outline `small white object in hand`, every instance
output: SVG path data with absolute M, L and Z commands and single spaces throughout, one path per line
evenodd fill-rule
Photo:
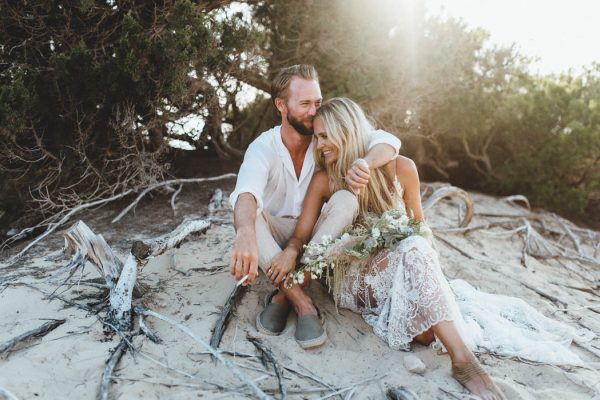
M 248 279 L 248 275 L 244 275 L 236 284 L 236 287 L 241 285 L 242 284 Z
M 409 354 L 404 357 L 403 363 L 406 369 L 411 372 L 418 374 L 422 374 L 426 371 L 426 367 L 424 363 L 416 356 L 412 354 Z

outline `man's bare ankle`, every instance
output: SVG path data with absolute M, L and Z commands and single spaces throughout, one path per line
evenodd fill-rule
M 273 296 L 272 301 L 273 302 L 284 305 L 289 305 L 289 302 L 286 296 L 280 291 L 275 295 Z

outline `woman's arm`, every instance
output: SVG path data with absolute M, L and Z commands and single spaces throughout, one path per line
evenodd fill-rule
M 413 218 L 420 221 L 424 221 L 424 216 L 421 203 L 420 184 L 418 173 L 415 163 L 411 159 L 401 156 L 400 156 L 395 160 L 396 166 L 396 175 L 400 183 L 404 190 L 403 199 L 406 206 L 408 215 Z
M 301 213 L 292 236 L 283 251 L 273 258 L 266 267 L 267 275 L 273 284 L 277 286 L 284 280 L 288 273 L 294 270 L 298 258 L 302 252 L 303 247 L 310 239 L 312 232 L 320 214 L 322 206 L 331 195 L 326 171 L 317 171 L 313 176 L 308 188 Z

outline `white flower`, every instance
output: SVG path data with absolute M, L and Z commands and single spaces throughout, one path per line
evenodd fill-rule
M 304 274 L 303 272 L 301 273 L 300 274 L 297 279 L 297 283 L 299 284 L 303 284 L 304 282 Z
M 399 219 L 399 224 L 402 225 L 408 225 L 409 221 L 409 219 L 406 215 L 402 215 Z
M 351 236 L 350 234 L 346 232 L 346 233 L 343 234 L 340 239 L 342 240 L 346 240 L 350 238 Z
M 323 235 L 321 239 L 322 241 L 322 245 L 325 246 L 330 243 L 332 242 L 332 236 L 330 235 Z
M 318 278 L 318 276 L 317 275 L 313 273 L 312 275 L 311 273 L 311 279 L 313 279 L 314 280 Z
M 375 228 L 372 229 L 371 233 L 373 238 L 377 239 L 381 234 L 379 229 L 375 227 Z

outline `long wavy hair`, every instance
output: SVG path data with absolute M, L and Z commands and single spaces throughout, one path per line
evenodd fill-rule
M 371 136 L 374 130 L 373 126 L 361 108 L 353 101 L 347 98 L 332 98 L 321 105 L 317 111 L 315 118 L 320 118 L 324 125 L 327 138 L 338 149 L 338 159 L 328 166 L 321 152 L 317 150 L 316 137 L 314 139 L 314 155 L 318 168 L 326 170 L 328 174 L 330 191 L 334 193 L 339 190 L 351 190 L 343 178 L 355 159 L 364 157 L 367 153 Z M 393 181 L 384 168 L 372 169 L 368 185 L 357 196 L 359 204 L 359 216 L 364 217 L 371 213 L 379 215 L 385 211 L 392 209 L 394 205 Z

